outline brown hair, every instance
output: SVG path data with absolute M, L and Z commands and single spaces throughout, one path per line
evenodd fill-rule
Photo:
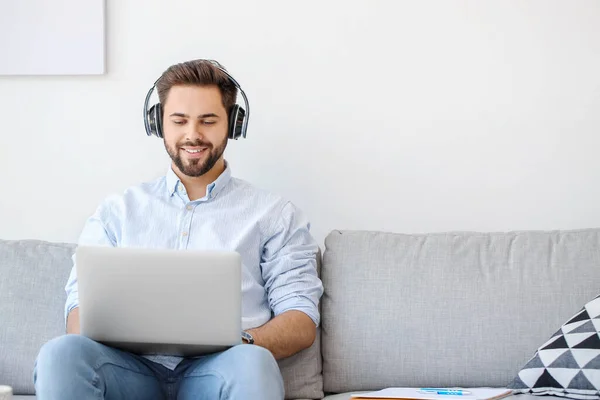
M 225 73 L 218 68 L 226 69 L 215 61 L 209 60 L 192 60 L 170 66 L 162 75 L 156 83 L 156 87 L 158 94 L 160 103 L 163 104 L 163 108 L 170 90 L 174 85 L 196 85 L 200 86 L 215 85 L 219 88 L 222 98 L 222 102 L 228 116 L 231 109 L 236 102 L 237 92 L 237 88 Z

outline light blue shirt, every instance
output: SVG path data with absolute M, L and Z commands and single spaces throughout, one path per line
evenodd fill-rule
M 242 257 L 242 329 L 249 329 L 263 325 L 273 317 L 290 310 L 296 310 L 306 313 L 318 327 L 320 320 L 318 305 L 324 289 L 316 271 L 316 257 L 318 245 L 310 233 L 310 225 L 301 211 L 292 203 L 231 176 L 230 166 L 226 162 L 226 170 L 207 189 L 205 197 L 191 202 L 184 186 L 170 167 L 166 175 L 153 181 L 129 188 L 122 195 L 108 197 L 86 222 L 79 240 L 79 245 L 104 245 L 108 246 L 237 251 Z M 71 272 L 66 288 L 65 320 L 69 312 L 79 305 L 75 254 Z M 147 356 L 173 370 L 182 359 L 178 357 Z

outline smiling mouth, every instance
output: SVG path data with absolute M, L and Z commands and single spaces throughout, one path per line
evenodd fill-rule
M 208 148 L 202 147 L 204 148 L 181 148 L 181 150 L 182 150 L 189 154 L 199 154 L 206 150 Z

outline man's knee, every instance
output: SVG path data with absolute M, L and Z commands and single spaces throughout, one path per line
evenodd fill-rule
M 239 345 L 230 350 L 233 356 L 236 360 L 236 363 L 240 368 L 249 369 L 247 368 L 256 369 L 260 371 L 271 371 L 279 373 L 279 367 L 274 357 L 270 351 L 262 347 L 254 345 Z
M 254 345 L 240 345 L 231 349 L 232 363 L 234 367 L 232 371 L 236 379 L 232 379 L 243 385 L 253 384 L 274 386 L 275 387 L 283 386 L 283 379 L 278 365 L 274 357 L 270 351 L 262 347 Z
M 283 399 L 284 395 L 284 388 L 282 376 L 278 365 L 274 357 L 270 351 L 260 346 L 243 344 L 228 350 L 230 358 L 227 363 L 231 366 L 226 369 L 224 379 L 229 382 L 229 392 L 233 398 L 242 398 L 244 393 L 254 396 L 254 398 L 269 399 Z
M 65 335 L 53 339 L 42 346 L 36 359 L 35 372 L 43 371 L 54 372 L 62 371 L 68 369 L 74 365 L 74 361 L 85 361 L 86 359 L 93 360 L 94 349 L 98 344 L 85 336 L 77 335 Z

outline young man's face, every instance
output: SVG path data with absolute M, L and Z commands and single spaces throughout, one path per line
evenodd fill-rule
M 222 103 L 221 94 L 217 86 L 173 86 L 169 92 L 164 105 L 163 130 L 165 147 L 174 164 L 183 174 L 193 177 L 201 176 L 210 171 L 213 167 L 222 157 L 227 144 L 227 133 L 228 123 L 227 112 Z

